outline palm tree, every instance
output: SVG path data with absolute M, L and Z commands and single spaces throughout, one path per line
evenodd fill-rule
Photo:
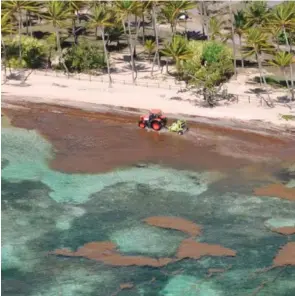
M 157 22 L 157 16 L 156 9 L 158 5 L 159 7 L 159 1 L 151 1 L 151 8 L 152 20 L 154 33 L 156 44 L 156 50 L 154 60 L 157 60 L 158 68 L 160 69 L 161 64 L 160 63 L 159 44 L 159 38 Z M 152 68 L 152 72 L 153 74 L 153 70 Z M 154 67 L 154 62 L 153 65 Z
M 105 28 L 108 27 L 112 26 L 113 22 L 114 15 L 108 10 L 107 9 L 105 5 L 101 5 L 94 8 L 90 17 L 89 24 L 87 25 L 91 28 L 99 29 L 100 31 L 103 42 L 105 59 L 106 59 L 107 68 L 109 79 L 109 87 L 113 86 L 112 85 L 112 80 L 110 70 L 110 66 L 109 55 L 106 44 L 105 35 Z
M 172 35 L 176 34 L 175 33 L 176 26 L 179 15 L 181 12 L 186 11 L 195 7 L 196 5 L 194 2 L 190 1 L 186 1 L 182 0 L 184 1 L 170 1 L 165 2 L 165 3 L 161 10 L 161 16 L 163 20 L 170 24 Z
M 122 25 L 120 22 L 116 22 L 112 24 L 114 26 L 110 27 L 106 27 L 105 30 L 105 34 L 107 35 L 107 39 L 106 43 L 108 44 L 113 41 L 116 41 L 117 43 L 117 47 L 119 46 L 120 38 L 123 34 L 124 36 L 124 30 Z
M 35 15 L 38 15 L 39 12 L 41 7 L 42 7 L 43 3 L 39 1 L 30 1 L 29 0 L 30 4 L 27 8 L 23 9 L 25 10 L 26 24 L 26 34 L 29 35 L 29 31 L 32 37 L 31 23 L 31 19 L 32 13 Z
M 47 12 L 42 16 L 51 23 L 54 29 L 56 38 L 56 43 L 57 49 L 59 53 L 59 58 L 68 75 L 69 74 L 68 70 L 66 66 L 62 57 L 62 51 L 60 39 L 60 29 L 65 25 L 65 21 L 71 18 L 71 12 L 66 2 L 62 1 L 48 1 L 45 5 Z
M 146 13 L 150 13 L 152 8 L 152 1 L 147 1 L 141 0 L 142 2 L 141 8 L 140 15 L 142 19 L 142 39 L 143 45 L 145 42 L 145 17 Z
M 281 32 L 280 28 L 275 27 L 270 24 L 268 24 L 268 25 L 262 28 L 265 32 L 270 34 L 272 38 L 272 40 L 276 45 L 278 51 L 280 51 L 281 50 L 280 45 L 280 36 Z
M 258 65 L 260 76 L 260 84 L 264 83 L 266 87 L 267 85 L 264 75 L 262 73 L 263 69 L 261 56 L 263 52 L 271 52 L 272 50 L 272 46 L 268 43 L 269 39 L 268 35 L 265 34 L 261 29 L 253 27 L 254 28 L 249 28 L 246 32 L 246 46 L 243 47 L 243 53 L 244 51 L 246 57 L 253 56 L 253 54 L 256 58 Z
M 281 71 L 285 79 L 286 84 L 288 88 L 289 89 L 290 89 L 289 82 L 286 75 L 286 68 L 290 66 L 292 64 L 293 58 L 292 54 L 282 51 L 278 51 L 280 52 L 276 52 L 275 56 L 273 58 L 269 63 L 274 66 L 280 68 Z M 294 100 L 294 95 L 291 88 L 292 100 Z
M 212 40 L 216 40 L 216 38 L 223 38 L 224 36 L 221 32 L 222 28 L 225 24 L 225 21 L 223 20 L 218 19 L 217 16 L 214 16 L 210 18 L 209 24 L 208 35 L 208 39 Z
M 266 23 L 269 13 L 269 9 L 266 1 L 252 1 L 247 7 L 245 13 L 246 20 L 246 24 L 247 28 L 254 26 L 261 27 Z
M 202 28 L 202 32 L 203 36 L 207 35 L 208 34 L 207 21 L 208 23 L 207 14 L 207 7 L 205 1 L 197 1 L 197 6 L 200 16 L 201 14 Z
M 236 49 L 235 38 L 233 16 L 232 5 L 231 0 L 229 2 L 230 24 L 231 24 L 231 33 L 233 49 L 234 61 L 234 73 L 236 79 L 237 77 L 237 71 L 236 54 Z
M 19 45 L 19 64 L 21 64 L 22 57 L 21 36 L 22 36 L 21 31 L 23 22 L 22 17 L 23 12 L 26 11 L 36 12 L 38 9 L 38 7 L 36 7 L 36 2 L 34 1 L 25 1 L 9 0 L 11 1 L 7 1 L 3 2 L 2 7 L 5 11 L 9 12 L 11 16 L 15 14 L 19 15 L 18 16 L 18 25 Z
M 165 2 L 164 6 L 161 8 L 160 15 L 160 19 L 165 21 L 166 22 L 170 24 L 171 32 L 173 36 L 175 32 L 177 17 L 176 19 L 174 7 L 172 4 L 172 2 Z
M 291 54 L 292 49 L 288 39 L 287 31 L 289 31 L 295 27 L 295 2 L 284 2 L 277 5 L 275 6 L 269 16 L 268 20 L 270 25 L 274 27 L 283 31 L 285 38 L 286 45 L 289 52 Z M 290 64 L 291 85 L 292 87 L 292 97 L 293 99 L 294 92 L 294 88 L 293 71 L 291 63 Z
M 1 15 L 1 42 L 3 53 L 3 58 L 4 76 L 4 83 L 6 82 L 7 78 L 6 69 L 6 65 L 7 59 L 5 42 L 3 36 L 14 32 L 14 27 L 12 22 L 11 21 L 11 17 L 9 12 L 3 12 L 5 13 Z
M 156 45 L 155 41 L 154 41 L 150 39 L 148 40 L 146 40 L 144 44 L 145 51 L 148 53 L 148 60 L 150 61 L 152 53 L 155 51 Z
M 180 79 L 182 68 L 182 67 L 181 63 L 186 60 L 192 57 L 192 53 L 190 49 L 188 48 L 187 44 L 187 40 L 182 37 L 183 36 L 176 36 L 178 35 L 174 36 L 171 42 L 167 43 L 166 44 L 163 50 L 161 51 L 163 55 L 167 57 L 171 57 L 176 64 L 176 70 L 179 77 Z
M 233 22 L 234 28 L 234 33 L 238 35 L 239 39 L 240 51 L 242 48 L 242 37 L 244 33 L 246 24 L 246 20 L 244 11 L 240 10 L 236 12 L 234 15 L 234 24 Z M 244 68 L 244 58 L 242 54 L 241 57 L 242 68 Z
M 76 22 L 78 11 L 82 8 L 88 3 L 84 1 L 78 1 L 70 0 L 68 1 L 67 2 L 68 8 L 72 15 L 72 33 L 74 37 L 74 43 L 77 44 L 77 37 Z
M 116 11 L 119 18 L 122 22 L 130 53 L 132 72 L 132 79 L 134 84 L 136 79 L 135 73 L 136 75 L 136 68 L 134 58 L 135 49 L 136 45 L 138 31 L 137 29 L 134 38 L 132 38 L 131 27 L 131 15 L 137 15 L 140 13 L 141 7 L 141 3 L 140 3 L 136 1 L 127 1 L 123 0 L 125 1 L 116 1 L 115 4 Z M 127 21 L 127 29 L 125 24 Z M 128 29 L 128 34 L 127 32 Z

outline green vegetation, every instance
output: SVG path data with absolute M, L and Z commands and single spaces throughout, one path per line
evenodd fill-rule
M 110 87 L 112 85 L 111 68 L 112 51 L 118 51 L 124 47 L 128 47 L 133 83 L 137 78 L 136 62 L 138 58 L 137 49 L 141 45 L 139 52 L 153 64 L 151 75 L 156 64 L 161 67 L 161 55 L 175 64 L 176 73 L 170 70 L 170 74 L 206 91 L 215 92 L 221 84 L 237 73 L 239 58 L 243 69 L 249 57 L 257 62 L 260 74 L 260 83 L 265 86 L 269 81 L 263 73 L 265 65 L 271 65 L 280 69 L 292 99 L 295 100 L 295 92 L 292 65 L 294 63 L 293 50 L 295 39 L 295 2 L 286 1 L 270 8 L 265 1 L 246 2 L 242 9 L 237 10 L 228 2 L 226 18 L 218 9 L 212 9 L 212 3 L 201 1 L 183 1 L 30 1 L 2 1 L 1 32 L 3 36 L 1 44 L 3 52 L 2 61 L 6 74 L 6 66 L 31 68 L 52 67 L 62 68 L 68 73 L 73 71 L 84 72 L 107 69 Z M 198 42 L 190 39 L 186 26 L 182 34 L 178 33 L 179 15 L 197 7 L 200 11 L 204 36 Z M 170 35 L 165 37 L 163 42 L 159 37 L 159 23 L 169 24 L 171 30 Z M 239 41 L 239 46 L 233 42 L 236 36 Z M 118 45 L 113 45 L 114 40 Z M 41 37 L 36 33 L 41 33 Z
M 90 72 L 95 73 L 95 71 L 104 69 L 107 65 L 105 61 L 105 56 L 101 49 L 87 43 L 83 42 L 83 43 L 74 46 L 69 49 L 64 56 L 64 61 L 68 70 L 71 72 L 84 72 L 88 73 Z
M 148 54 L 148 58 L 150 61 L 152 53 L 155 51 L 156 47 L 156 42 L 150 39 L 149 39 L 145 41 L 144 46 L 145 50 Z
M 192 57 L 193 53 L 189 47 L 188 48 L 188 43 L 186 39 L 180 36 L 175 35 L 177 36 L 174 36 L 171 42 L 165 44 L 165 46 L 163 50 L 162 49 L 162 53 L 164 56 L 171 57 L 176 64 L 176 70 L 179 77 L 180 78 L 182 73 L 183 63 L 184 62 L 188 60 Z
M 216 86 L 218 86 L 227 80 L 233 73 L 234 68 L 232 60 L 233 58 L 232 50 L 227 45 L 213 41 L 199 42 L 201 41 L 192 41 L 187 45 L 193 54 L 192 58 L 188 60 L 184 63 L 185 73 L 188 76 L 190 83 L 196 86 L 202 88 L 202 93 L 205 101 L 207 101 L 210 105 L 214 105 L 214 98 L 218 89 Z
M 114 14 L 110 12 L 112 11 L 107 10 L 105 5 L 100 5 L 102 6 L 97 6 L 93 9 L 88 26 L 90 27 L 88 28 L 95 28 L 96 30 L 96 38 L 97 36 L 97 31 L 99 30 L 103 41 L 104 55 L 107 66 L 108 73 L 109 79 L 109 86 L 111 86 L 112 82 L 112 80 L 110 70 L 110 65 L 108 53 L 106 45 L 105 36 L 105 28 L 107 27 L 111 27 L 112 25 L 112 19 L 114 18 Z M 95 66 L 99 59 L 97 61 L 97 57 L 94 52 L 90 51 L 91 58 L 89 59 L 94 59 L 95 61 L 94 63 L 90 62 L 91 65 Z M 86 54 L 86 51 L 83 53 Z
M 44 66 L 46 59 L 47 50 L 46 46 L 44 42 L 31 37 L 24 36 L 21 40 L 21 46 L 22 50 L 21 61 L 19 61 L 19 41 L 17 37 L 13 39 L 5 39 L 6 52 L 5 50 L 6 56 L 6 66 L 13 68 L 28 68 L 35 69 Z

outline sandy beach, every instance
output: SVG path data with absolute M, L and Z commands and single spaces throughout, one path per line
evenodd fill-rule
M 112 89 L 108 87 L 108 75 L 90 76 L 81 74 L 73 75 L 69 78 L 64 74 L 51 71 L 34 71 L 28 78 L 25 85 L 21 85 L 19 80 L 8 80 L 2 87 L 2 103 L 18 100 L 24 100 L 34 102 L 55 104 L 80 107 L 91 104 L 141 109 L 148 109 L 157 108 L 166 113 L 173 114 L 177 117 L 188 115 L 214 119 L 238 120 L 252 122 L 265 122 L 283 127 L 295 128 L 295 121 L 282 119 L 282 115 L 295 115 L 295 102 L 286 104 L 277 102 L 276 98 L 286 96 L 286 91 L 279 89 L 270 89 L 270 95 L 274 102 L 275 108 L 268 107 L 255 93 L 260 88 L 259 84 L 248 83 L 253 77 L 257 76 L 257 69 L 247 69 L 247 72 L 239 74 L 237 80 L 232 79 L 223 86 L 228 92 L 235 95 L 237 99 L 233 102 L 221 101 L 218 107 L 210 108 L 204 106 L 203 99 L 191 91 L 178 92 L 185 87 L 170 76 L 156 68 L 152 79 L 150 74 L 151 64 L 144 62 L 137 62 L 138 72 L 137 85 L 133 85 L 130 71 L 127 64 L 123 61 L 122 56 L 112 56 L 116 63 L 116 73 L 111 75 L 114 82 Z

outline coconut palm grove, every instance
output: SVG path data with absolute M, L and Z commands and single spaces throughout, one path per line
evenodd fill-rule
M 112 82 L 111 68 L 112 54 L 123 50 L 128 51 L 131 74 L 135 84 L 136 80 L 136 60 L 148 59 L 154 66 L 161 67 L 161 63 L 175 65 L 171 74 L 182 80 L 203 90 L 205 99 L 213 101 L 217 86 L 226 81 L 233 75 L 238 75 L 239 69 L 252 62 L 259 68 L 261 84 L 273 83 L 287 87 L 290 92 L 290 96 L 294 101 L 294 80 L 292 68 L 294 61 L 292 50 L 295 41 L 294 24 L 295 5 L 293 1 L 284 1 L 270 8 L 266 1 L 222 2 L 200 1 L 1 1 L 2 62 L 5 72 L 7 68 L 30 68 L 63 69 L 65 73 L 80 72 L 98 74 L 107 70 L 110 86 Z M 191 11 L 196 10 L 202 25 L 202 30 L 198 31 L 188 28 Z M 280 71 L 280 80 L 268 79 L 263 74 L 263 68 L 272 65 Z M 159 29 L 159 24 L 168 24 L 168 29 L 163 31 Z
M 295 93 L 295 1 L 14 1 L 2 0 L 1 5 L 1 68 L 2 72 L 1 149 L 1 217 L 2 229 L 1 252 L 1 295 L 6 296 L 295 296 Z

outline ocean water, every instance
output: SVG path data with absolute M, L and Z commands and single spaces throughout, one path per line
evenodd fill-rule
M 35 131 L 9 127 L 2 130 L 2 295 L 87 296 L 125 295 L 196 296 L 249 296 L 259 290 L 259 295 L 274 296 L 278 295 L 293 296 L 295 289 L 295 267 L 289 266 L 266 271 L 280 247 L 290 241 L 295 241 L 294 235 L 287 237 L 270 231 L 270 227 L 295 226 L 295 203 L 273 197 L 255 197 L 250 189 L 260 184 L 249 182 L 240 187 L 232 183 L 229 177 L 217 172 L 176 170 L 151 164 L 145 167 L 132 167 L 99 174 L 67 174 L 51 170 L 49 160 L 55 156 L 52 145 Z M 66 258 L 47 254 L 56 249 L 67 248 L 74 250 L 89 242 L 98 241 L 113 241 L 122 254 L 150 256 L 156 258 L 165 256 L 173 257 L 180 243 L 187 235 L 178 231 L 158 228 L 144 224 L 141 220 L 151 216 L 173 216 L 182 217 L 203 226 L 203 230 L 197 241 L 220 245 L 237 251 L 237 257 L 218 257 L 206 256 L 198 260 L 188 259 L 172 263 L 162 268 L 109 266 L 102 263 L 81 258 Z M 226 269 L 224 273 L 208 276 L 208 268 Z M 134 288 L 119 291 L 120 284 L 133 282 Z M 294 187 L 294 179 L 286 180 L 287 187 Z

